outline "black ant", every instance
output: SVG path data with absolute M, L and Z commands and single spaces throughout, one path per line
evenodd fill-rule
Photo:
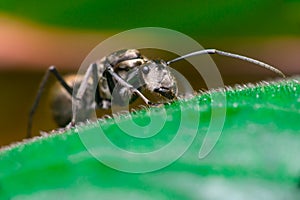
M 175 77 L 168 67 L 171 63 L 193 56 L 205 54 L 217 54 L 242 60 L 255 64 L 272 71 L 284 77 L 286 76 L 279 70 L 265 63 L 248 57 L 235 54 L 214 49 L 206 49 L 190 53 L 167 62 L 163 60 L 151 60 L 142 55 L 137 49 L 127 49 L 114 52 L 90 65 L 85 75 L 81 76 L 71 75 L 73 76 L 62 77 L 54 66 L 49 67 L 41 83 L 34 102 L 30 112 L 27 133 L 27 138 L 31 137 L 32 120 L 50 73 L 54 75 L 60 84 L 53 97 L 52 110 L 54 115 L 54 119 L 59 126 L 65 126 L 70 123 L 74 125 L 75 121 L 84 121 L 90 117 L 91 112 L 95 109 L 107 109 L 111 108 L 112 94 L 115 89 L 114 98 L 118 104 L 122 105 L 128 102 L 128 98 L 132 103 L 138 96 L 148 105 L 154 105 L 148 98 L 144 96 L 142 92 L 146 90 L 160 95 L 170 100 L 176 99 L 178 95 L 177 83 Z M 76 106 L 76 111 L 72 113 L 72 94 L 75 100 L 80 100 L 80 104 Z

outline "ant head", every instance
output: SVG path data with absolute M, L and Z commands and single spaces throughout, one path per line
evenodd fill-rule
M 150 91 L 153 92 L 157 93 L 169 99 L 173 99 L 177 96 L 178 90 L 176 80 L 170 69 L 165 61 L 161 60 L 150 60 L 140 66 L 139 70 L 143 81 L 145 85 L 144 87 Z

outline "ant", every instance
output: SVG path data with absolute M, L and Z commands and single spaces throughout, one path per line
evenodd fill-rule
M 32 120 L 50 73 L 54 75 L 59 83 L 52 97 L 52 109 L 54 119 L 58 126 L 62 127 L 69 124 L 73 125 L 77 122 L 84 121 L 90 117 L 91 113 L 94 109 L 108 109 L 111 107 L 113 91 L 117 104 L 124 105 L 129 99 L 131 104 L 138 96 L 148 105 L 154 105 L 142 92 L 146 90 L 159 95 L 169 100 L 175 100 L 178 96 L 178 91 L 176 79 L 168 67 L 170 64 L 192 56 L 207 54 L 216 54 L 238 59 L 252 63 L 272 71 L 283 77 L 286 77 L 281 71 L 270 65 L 260 61 L 244 56 L 214 49 L 206 49 L 190 53 L 176 58 L 167 62 L 163 60 L 151 60 L 142 55 L 137 49 L 125 49 L 114 52 L 89 66 L 85 74 L 80 76 L 72 75 L 62 77 L 54 66 L 49 67 L 42 80 L 33 105 L 30 111 L 27 132 L 27 138 L 31 137 Z M 76 104 L 76 109 L 74 113 L 72 110 L 72 94 L 75 100 L 75 103 L 80 101 L 80 104 Z

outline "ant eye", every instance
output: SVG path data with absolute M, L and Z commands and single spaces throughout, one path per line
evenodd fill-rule
M 148 74 L 149 72 L 149 67 L 148 66 L 144 66 L 142 69 L 142 71 L 144 74 Z

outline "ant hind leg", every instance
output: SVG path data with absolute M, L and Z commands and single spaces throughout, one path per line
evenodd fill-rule
M 39 104 L 41 97 L 49 78 L 49 74 L 52 73 L 60 83 L 66 90 L 70 95 L 72 95 L 73 89 L 67 84 L 63 78 L 56 69 L 55 66 L 50 66 L 46 72 L 41 82 L 33 104 L 30 110 L 29 115 L 27 127 L 27 133 L 26 138 L 30 138 L 32 133 L 31 134 L 32 128 L 32 123 L 34 114 Z

